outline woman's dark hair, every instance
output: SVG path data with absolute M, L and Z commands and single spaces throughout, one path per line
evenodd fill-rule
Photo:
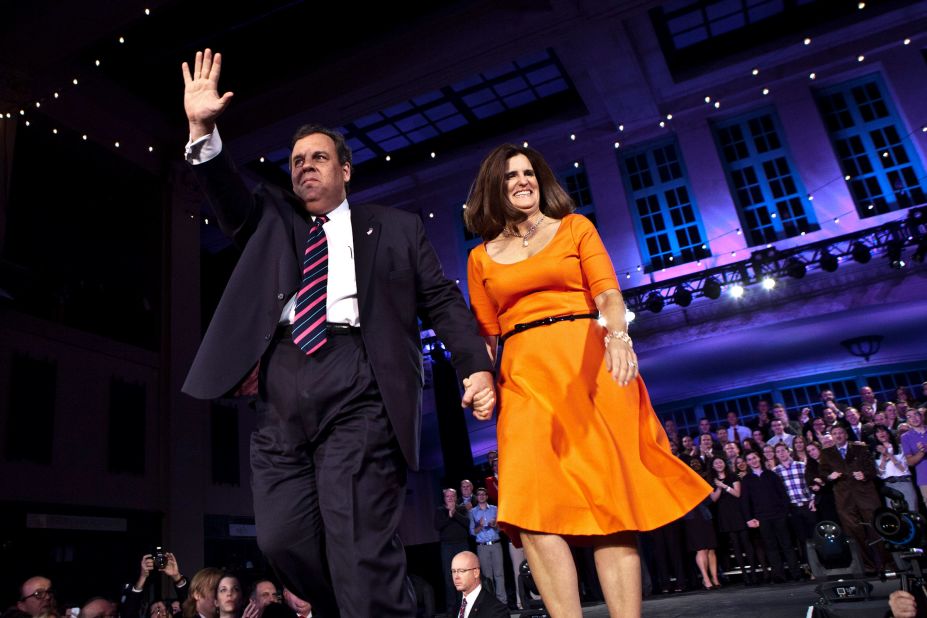
M 724 464 L 724 471 L 726 479 L 732 472 L 726 461 L 721 457 L 713 457 L 709 465 L 709 480 L 713 481 L 720 478 L 718 471 L 714 468 L 714 464 L 715 460 L 721 460 Z
M 879 430 L 884 430 L 889 437 L 889 441 L 892 447 L 894 455 L 898 455 L 899 453 L 898 449 L 899 447 L 897 439 L 891 430 L 886 425 L 882 424 L 876 424 L 874 426 L 872 435 L 876 437 Z
M 477 177 L 471 187 L 464 214 L 464 222 L 470 232 L 479 235 L 486 241 L 494 239 L 507 227 L 525 220 L 525 215 L 510 204 L 505 188 L 506 162 L 517 155 L 523 155 L 529 160 L 538 184 L 540 211 L 547 217 L 559 220 L 574 210 L 574 202 L 560 185 L 550 167 L 536 150 L 511 144 L 502 144 L 490 152 L 482 162 Z

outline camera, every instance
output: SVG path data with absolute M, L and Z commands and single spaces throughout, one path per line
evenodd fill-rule
M 167 558 L 166 553 L 161 546 L 157 546 L 152 553 L 155 570 L 163 570 L 167 565 Z

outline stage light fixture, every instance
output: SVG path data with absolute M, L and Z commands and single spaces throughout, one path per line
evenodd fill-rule
M 820 264 L 822 269 L 828 272 L 835 272 L 839 266 L 839 262 L 836 256 L 833 255 L 825 249 L 820 258 Z
M 676 305 L 683 307 L 688 307 L 691 303 L 693 299 L 693 295 L 690 289 L 686 285 L 681 285 L 676 288 L 673 296 L 673 300 Z
M 771 277 L 767 276 L 762 279 L 762 285 L 763 289 L 767 290 L 771 290 L 775 288 L 776 284 L 776 280 Z
M 663 309 L 665 302 L 662 296 L 657 292 L 651 292 L 648 296 L 645 302 L 646 309 L 654 313 L 659 313 Z
M 735 283 L 729 287 L 729 293 L 733 298 L 738 299 L 743 297 L 745 292 L 744 286 L 738 283 Z
M 801 259 L 795 258 L 788 259 L 786 266 L 786 273 L 788 276 L 796 279 L 800 279 L 804 277 L 807 271 L 806 264 Z
M 714 277 L 710 277 L 704 282 L 702 290 L 703 294 L 710 299 L 715 300 L 720 297 L 722 289 L 720 282 Z
M 871 251 L 869 247 L 863 243 L 858 241 L 859 242 L 854 243 L 852 247 L 851 254 L 852 258 L 857 262 L 861 264 L 867 264 L 871 259 Z

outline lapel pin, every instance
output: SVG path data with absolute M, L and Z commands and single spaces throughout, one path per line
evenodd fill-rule
M 370 234 L 371 236 L 373 232 L 373 228 L 371 226 L 367 231 L 366 233 L 369 237 Z

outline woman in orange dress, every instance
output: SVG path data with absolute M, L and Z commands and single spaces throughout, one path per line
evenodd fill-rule
M 577 577 L 568 542 L 594 545 L 596 568 L 611 616 L 637 616 L 641 609 L 641 583 L 636 531 L 655 529 L 686 514 L 712 491 L 699 476 L 670 452 L 668 440 L 650 404 L 627 329 L 624 304 L 611 261 L 594 227 L 586 218 L 571 213 L 574 206 L 541 156 L 532 149 L 502 144 L 484 159 L 464 213 L 469 229 L 486 240 L 469 254 L 468 277 L 472 308 L 494 360 L 500 338 L 506 344 L 499 366 L 499 524 L 523 547 L 547 609 L 554 618 L 581 616 Z

